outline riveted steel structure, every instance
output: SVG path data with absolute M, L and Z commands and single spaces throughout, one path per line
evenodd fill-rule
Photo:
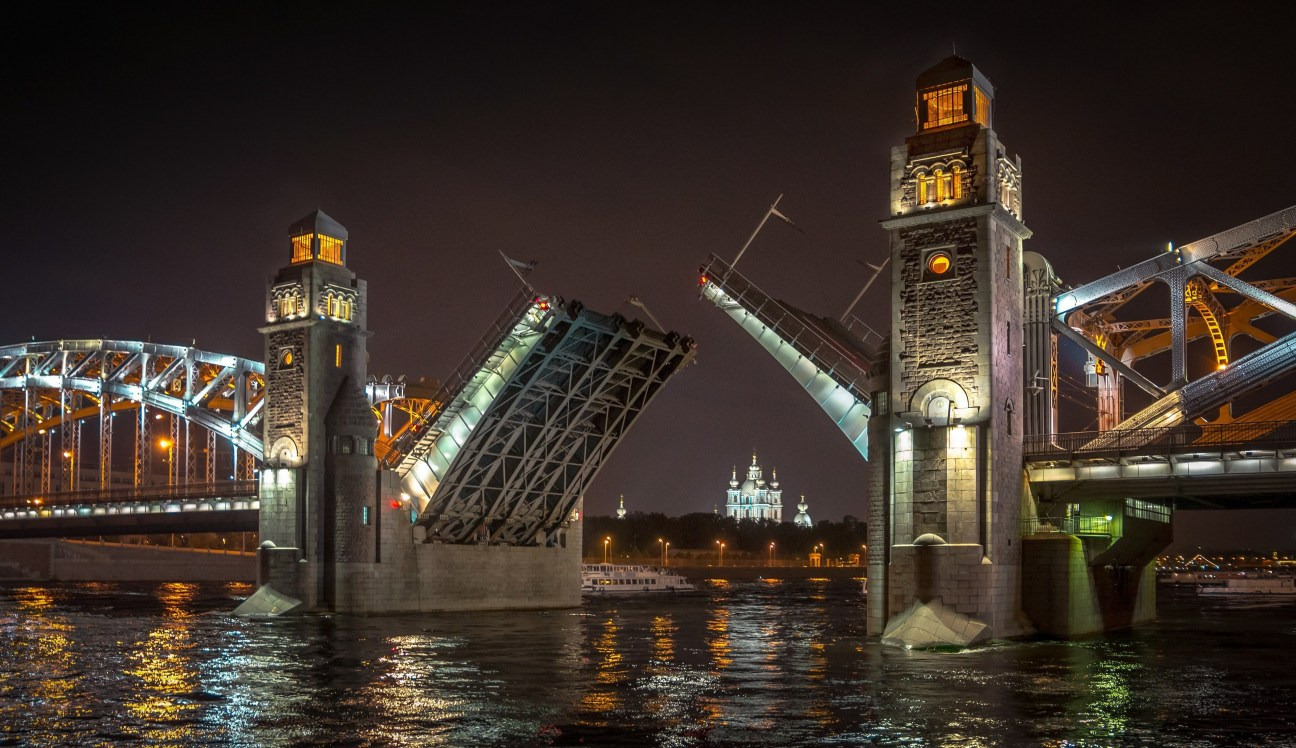
M 587 310 L 578 302 L 519 293 L 434 400 L 445 405 L 437 409 L 421 429 L 412 430 L 389 459 L 402 477 L 402 488 L 420 507 L 418 521 L 429 542 L 552 545 L 578 506 L 584 492 L 624 434 L 670 376 L 693 358 L 692 339 L 647 329 L 642 323 Z
M 244 497 L 263 455 L 260 425 L 264 384 L 263 362 L 182 346 L 136 341 L 84 339 L 28 342 L 0 347 L 0 472 L 0 520 L 28 515 L 57 521 L 34 525 L 58 534 L 75 532 L 61 517 L 129 514 L 169 505 L 168 511 L 205 511 L 222 508 L 228 496 Z M 427 387 L 388 379 L 368 381 L 365 391 L 390 441 L 412 427 L 431 406 Z M 187 500 L 159 505 L 154 496 L 181 496 Z

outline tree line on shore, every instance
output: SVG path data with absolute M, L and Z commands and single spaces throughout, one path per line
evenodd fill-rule
M 589 559 L 602 559 L 606 542 L 609 560 L 660 560 L 667 542 L 671 560 L 700 560 L 718 558 L 722 542 L 726 561 L 765 561 L 771 557 L 771 542 L 774 560 L 805 559 L 818 547 L 826 559 L 845 561 L 853 554 L 861 554 L 867 542 L 866 524 L 848 514 L 839 523 L 823 519 L 812 527 L 799 527 L 790 522 L 777 523 L 769 520 L 736 519 L 712 513 L 692 513 L 673 518 L 661 513 L 631 512 L 623 518 L 608 516 L 585 516 L 583 533 L 584 556 Z

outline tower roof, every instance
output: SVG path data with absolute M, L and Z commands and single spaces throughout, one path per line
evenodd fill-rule
M 940 86 L 946 84 L 970 79 L 978 85 L 987 96 L 994 97 L 994 90 L 992 84 L 976 67 L 973 63 L 966 59 L 957 55 L 951 55 L 919 74 L 916 81 L 916 85 L 919 90 Z
M 303 236 L 314 233 L 323 235 L 346 241 L 348 237 L 347 229 L 335 220 L 318 208 L 296 222 L 289 229 L 291 237 Z

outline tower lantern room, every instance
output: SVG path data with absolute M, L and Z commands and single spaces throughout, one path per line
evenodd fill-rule
M 320 261 L 342 266 L 346 265 L 346 242 L 348 238 L 347 229 L 321 211 L 317 210 L 291 226 L 290 231 L 292 252 L 291 263 L 296 264 L 315 261 Z
M 951 56 L 923 73 L 917 78 L 916 107 L 916 123 L 918 133 L 965 125 L 972 122 L 988 128 L 992 126 L 993 85 L 970 61 L 957 56 Z

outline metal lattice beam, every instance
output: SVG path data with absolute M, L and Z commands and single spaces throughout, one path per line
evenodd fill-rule
M 481 413 L 452 456 L 430 452 L 447 462 L 419 518 L 431 541 L 460 543 L 475 542 L 533 545 L 555 542 L 555 532 L 566 523 L 585 490 L 633 422 L 673 373 L 693 358 L 692 340 L 646 329 L 643 324 L 592 312 L 573 301 L 562 313 L 545 315 L 542 334 L 517 360 L 488 401 L 477 403 Z M 431 468 L 409 472 L 403 485 L 409 489 L 425 490 L 417 477 Z

